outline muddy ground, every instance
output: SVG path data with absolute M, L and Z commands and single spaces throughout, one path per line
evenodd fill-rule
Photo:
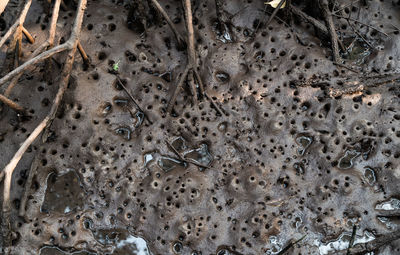
M 288 21 L 282 11 L 266 28 L 265 24 L 274 8 L 268 7 L 264 13 L 264 1 L 223 0 L 217 9 L 213 0 L 193 2 L 194 27 L 200 74 L 208 95 L 223 110 L 221 115 L 206 97 L 194 104 L 188 84 L 180 91 L 172 115 L 165 111 L 173 90 L 187 63 L 186 49 L 177 49 L 177 42 L 168 25 L 156 15 L 149 20 L 146 28 L 139 27 L 128 1 L 89 1 L 80 40 L 92 62 L 87 68 L 77 54 L 69 87 L 51 130 L 50 140 L 43 144 L 40 136 L 23 157 L 14 174 L 12 190 L 13 211 L 12 220 L 13 237 L 11 254 L 219 254 L 346 254 L 351 241 L 359 254 L 400 254 L 400 241 L 390 236 L 400 228 L 400 76 L 400 1 L 356 1 L 340 13 L 370 26 L 334 17 L 337 33 L 349 51 L 341 54 L 349 69 L 333 64 L 329 40 L 318 34 L 312 26 L 296 18 Z M 49 111 L 58 86 L 58 77 L 65 54 L 54 56 L 51 71 L 41 64 L 22 76 L 10 97 L 31 111 L 31 118 L 23 118 L 5 105 L 0 105 L 0 170 L 6 165 L 24 140 Z M 43 9 L 43 1 L 34 1 L 24 25 L 37 40 L 32 46 L 23 40 L 24 59 L 46 38 L 49 18 Z M 73 3 L 66 1 L 68 9 L 61 11 L 57 26 L 57 42 L 68 37 L 75 12 Z M 182 34 L 186 34 L 184 14 L 181 1 L 160 1 Z M 15 18 L 11 13 L 17 1 L 12 1 L 1 21 L 2 36 Z M 117 74 L 139 104 L 147 118 L 135 106 L 117 81 Z M 31 187 L 25 186 L 29 171 L 34 171 Z M 20 210 L 24 191 L 27 195 L 26 210 Z M 339 1 L 336 10 L 349 5 L 349 1 Z M 296 2 L 297 6 L 311 14 L 312 10 Z M 0 64 L 4 61 L 6 47 L 3 47 Z

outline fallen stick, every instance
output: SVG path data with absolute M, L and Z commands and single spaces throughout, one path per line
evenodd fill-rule
M 11 243 L 11 203 L 10 198 L 12 175 L 17 165 L 27 149 L 35 140 L 40 133 L 49 125 L 50 125 L 55 116 L 64 94 L 68 86 L 68 83 L 74 60 L 74 56 L 76 51 L 83 19 L 84 13 L 86 6 L 86 0 L 80 0 L 79 5 L 70 39 L 68 40 L 69 52 L 64 65 L 61 75 L 61 79 L 58 92 L 53 102 L 52 108 L 47 116 L 40 123 L 24 142 L 6 167 L 1 171 L 5 174 L 3 197 L 3 208 L 2 227 L 4 244 L 4 248 L 8 250 Z
M 361 24 L 366 26 L 377 31 L 378 32 L 382 33 L 383 34 L 387 37 L 389 37 L 389 35 L 383 31 L 378 29 L 378 28 L 375 27 L 360 21 L 352 18 L 348 18 L 348 19 L 349 20 L 353 21 L 353 22 Z M 338 17 L 339 18 L 347 19 L 347 18 L 344 17 L 340 15 L 334 14 L 331 15 Z
M 32 44 L 36 41 L 35 40 L 33 37 L 25 27 L 22 27 L 22 32 L 25 36 L 30 44 Z
M 174 34 L 178 43 L 178 44 L 183 45 L 185 44 L 185 41 L 175 26 L 175 25 L 172 21 L 169 16 L 159 3 L 157 0 L 151 0 L 153 4 L 162 15 L 165 19 L 167 23 L 170 27 Z
M 145 111 L 142 110 L 142 109 L 136 101 L 132 95 L 127 89 L 124 85 L 123 83 L 117 75 L 116 78 L 117 76 L 117 80 L 119 84 L 123 89 L 128 96 L 129 96 L 131 100 L 135 105 L 137 109 L 138 110 L 143 113 L 145 117 L 151 126 L 153 124 L 149 118 Z
M 26 112 L 25 108 L 21 106 L 17 103 L 13 101 L 5 96 L 1 94 L 0 95 L 0 101 L 1 101 L 5 104 L 9 106 L 11 108 L 18 112 L 25 113 L 26 113 Z
M 329 5 L 328 0 L 321 0 L 320 3 L 322 11 L 324 17 L 331 41 L 331 45 L 333 53 L 333 62 L 339 63 L 341 62 L 341 58 L 339 52 L 338 42 L 338 38 L 335 27 L 334 25 L 331 11 L 329 9 Z
M 84 62 L 84 63 L 88 63 L 89 61 L 89 59 L 80 42 L 79 41 L 77 46 L 81 56 Z
M 304 20 L 308 22 L 316 28 L 320 33 L 324 34 L 324 36 L 329 37 L 329 32 L 325 25 L 316 19 L 308 15 L 298 8 L 292 5 L 289 7 L 293 14 Z M 346 52 L 346 48 L 341 40 L 338 39 L 338 43 L 340 47 L 343 52 Z

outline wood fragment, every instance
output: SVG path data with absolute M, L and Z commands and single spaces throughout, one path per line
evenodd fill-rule
M 0 95 L 0 101 L 7 105 L 8 106 L 16 111 L 24 114 L 25 116 L 26 114 L 26 109 L 10 99 L 5 96 L 1 94 Z
M 36 41 L 35 40 L 33 37 L 25 27 L 22 27 L 22 32 L 25 36 L 29 43 L 32 44 Z

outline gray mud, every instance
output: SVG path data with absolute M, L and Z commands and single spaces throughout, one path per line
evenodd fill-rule
M 400 6 L 398 1 L 367 1 L 369 6 L 354 4 L 351 16 L 387 32 L 386 36 L 368 27 L 356 26 L 374 48 L 355 38 L 345 19 L 334 19 L 339 33 L 350 52 L 342 57 L 359 73 L 332 64 L 330 45 L 318 36 L 310 25 L 295 19 L 289 26 L 275 19 L 267 28 L 261 23 L 255 36 L 250 36 L 259 22 L 270 18 L 264 11 L 263 1 L 221 1 L 218 22 L 214 1 L 194 1 L 193 6 L 197 53 L 201 63 L 199 70 L 208 94 L 225 113 L 221 116 L 206 98 L 193 106 L 188 85 L 179 92 L 173 116 L 165 112 L 169 99 L 187 60 L 186 50 L 178 50 L 175 38 L 166 22 L 156 20 L 141 34 L 128 27 L 129 1 L 88 1 L 81 41 L 91 60 L 90 68 L 86 69 L 77 55 L 69 88 L 52 127 L 51 139 L 43 145 L 39 138 L 25 154 L 14 173 L 12 191 L 13 209 L 12 228 L 14 232 L 12 254 L 140 254 L 283 254 L 345 254 L 350 242 L 361 250 L 364 244 L 399 230 L 400 204 L 400 79 L 400 36 L 396 27 L 400 27 Z M 0 170 L 7 164 L 27 136 L 48 112 L 57 89 L 57 77 L 61 67 L 54 64 L 50 74 L 54 82 L 43 79 L 45 71 L 41 65 L 22 77 L 10 97 L 31 110 L 32 119 L 24 120 L 6 106 L 0 105 Z M 25 57 L 46 38 L 48 21 L 40 3 L 35 0 L 25 25 L 36 38 L 35 45 L 23 44 Z M 186 33 L 181 1 L 160 1 L 182 34 Z M 74 13 L 72 9 L 59 14 L 57 39 L 68 37 Z M 144 119 L 118 84 L 116 77 L 111 71 L 118 62 L 118 75 L 151 121 Z M 400 254 L 400 240 L 384 244 L 372 254 Z M 38 162 L 31 187 L 24 186 L 33 160 Z M 26 188 L 28 195 L 25 215 L 18 216 L 22 195 Z M 8 28 L 13 17 L 3 17 Z M 55 62 L 65 59 L 62 54 L 54 58 Z M 343 7 L 349 1 L 338 1 Z M 390 82 L 377 85 L 382 79 Z

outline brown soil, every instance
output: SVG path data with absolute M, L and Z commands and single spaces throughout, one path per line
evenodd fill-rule
M 14 173 L 12 187 L 12 254 L 241 254 L 346 254 L 350 238 L 354 241 L 354 252 L 374 254 L 400 254 L 400 241 L 389 239 L 390 235 L 399 231 L 400 191 L 400 64 L 400 4 L 396 1 L 354 1 L 353 8 L 344 10 L 343 14 L 386 32 L 387 36 L 366 25 L 351 23 L 373 48 L 356 35 L 345 19 L 334 19 L 338 34 L 349 52 L 341 56 L 354 71 L 333 64 L 328 40 L 316 32 L 312 26 L 294 18 L 286 24 L 278 20 L 286 19 L 282 12 L 265 28 L 270 14 L 264 12 L 264 1 L 222 0 L 217 12 L 214 1 L 194 1 L 193 7 L 197 57 L 200 61 L 199 72 L 208 95 L 223 111 L 220 115 L 207 97 L 199 98 L 198 104 L 193 104 L 189 82 L 180 90 L 172 114 L 166 113 L 167 104 L 187 62 L 187 50 L 179 48 L 170 27 L 156 14 L 142 31 L 128 1 L 89 1 L 80 41 L 92 61 L 88 69 L 77 55 L 69 87 L 52 126 L 50 139 L 44 144 L 39 137 L 25 154 Z M 30 110 L 32 118 L 25 119 L 4 105 L 0 105 L 0 170 L 6 165 L 24 140 L 49 111 L 56 92 L 64 54 L 55 55 L 51 71 L 40 64 L 21 77 L 10 98 Z M 24 25 L 37 40 L 32 46 L 23 40 L 24 59 L 46 38 L 48 21 L 41 2 L 34 1 Z M 68 38 L 74 16 L 73 1 L 65 1 L 69 9 L 60 12 L 57 28 L 57 41 Z M 159 1 L 184 36 L 186 31 L 181 1 Z M 12 23 L 11 7 L 3 16 L 0 26 L 3 35 Z M 139 111 L 119 84 L 118 76 L 144 112 Z M 18 216 L 24 191 L 28 194 L 25 214 Z M 32 187 L 25 186 L 29 171 L 34 171 Z M 344 241 L 338 251 L 333 248 L 335 239 Z M 346 6 L 350 1 L 338 1 L 338 6 Z M 7 57 L 3 48 L 0 63 Z M 141 250 L 145 241 L 149 251 Z

